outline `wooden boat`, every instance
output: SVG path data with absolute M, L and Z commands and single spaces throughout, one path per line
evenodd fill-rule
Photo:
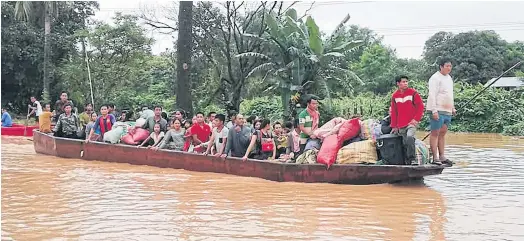
M 12 123 L 14 124 L 10 127 L 1 127 L 1 135 L 8 136 L 24 136 L 24 131 L 26 136 L 30 137 L 33 136 L 33 130 L 40 128 L 37 126 L 26 126 L 19 124 Z
M 425 176 L 442 174 L 444 167 L 433 165 L 409 166 L 377 165 L 367 165 L 359 164 L 341 165 L 337 164 L 333 165 L 327 170 L 323 164 L 300 164 L 253 160 L 243 161 L 238 158 L 222 158 L 197 154 L 165 150 L 155 151 L 134 146 L 93 142 L 87 144 L 83 141 L 56 137 L 39 132 L 35 129 L 33 137 L 34 146 L 37 153 L 60 157 L 124 163 L 153 166 L 165 168 L 185 169 L 191 171 L 222 173 L 241 176 L 256 177 L 279 182 L 329 183 L 352 184 L 369 184 L 388 183 L 416 179 L 420 179 Z

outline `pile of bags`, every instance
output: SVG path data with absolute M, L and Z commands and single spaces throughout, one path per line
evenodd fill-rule
M 142 128 L 141 127 L 145 124 L 146 120 L 142 118 L 138 118 L 134 125 L 130 125 L 133 123 L 119 122 L 115 122 L 111 130 L 105 133 L 103 137 L 103 141 L 114 144 L 120 143 L 120 142 L 131 145 L 137 145 L 144 141 L 149 135 L 149 131 Z
M 377 138 L 384 134 L 390 134 L 382 132 L 388 125 L 373 119 L 369 119 L 363 121 L 358 118 L 348 120 L 338 117 L 331 120 L 324 125 L 313 132 L 323 142 L 319 150 L 314 149 L 305 151 L 304 153 L 296 158 L 296 163 L 305 164 L 318 163 L 324 164 L 329 168 L 333 163 L 344 164 L 355 164 L 364 163 L 373 164 L 377 163 L 378 157 L 376 142 Z M 429 164 L 429 150 L 425 144 L 420 140 L 416 140 L 416 152 L 418 165 Z
M 129 129 L 127 133 L 120 138 L 121 142 L 122 142 L 129 145 L 138 145 L 140 144 L 149 137 L 149 133 L 150 134 L 148 130 L 141 128 L 145 124 L 146 120 L 142 118 L 139 118 L 136 122 L 134 127 Z

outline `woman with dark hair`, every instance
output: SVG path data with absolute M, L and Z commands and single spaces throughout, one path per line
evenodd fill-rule
M 260 129 L 255 131 L 252 136 L 251 141 L 247 150 L 243 158 L 244 161 L 248 159 L 248 157 L 255 159 L 262 160 L 266 160 L 270 158 L 274 160 L 276 157 L 276 146 L 272 135 L 270 129 L 271 127 L 269 119 L 265 119 L 260 122 Z M 250 154 L 254 147 L 253 155 Z
M 166 149 L 178 151 L 183 151 L 185 141 L 184 137 L 185 131 L 182 127 L 182 122 L 178 119 L 174 119 L 171 123 L 171 129 L 165 134 L 164 138 L 160 144 L 156 147 L 151 148 L 154 150 L 162 149 Z

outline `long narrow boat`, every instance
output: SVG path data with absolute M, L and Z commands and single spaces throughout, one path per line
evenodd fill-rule
M 359 164 L 341 165 L 337 164 L 333 165 L 327 170 L 325 166 L 320 164 L 300 164 L 253 160 L 243 161 L 238 158 L 222 158 L 182 152 L 163 150 L 154 151 L 148 149 L 125 145 L 94 142 L 87 143 L 83 141 L 56 137 L 39 132 L 35 130 L 33 136 L 34 148 L 37 153 L 66 158 L 71 158 L 112 162 L 127 163 L 137 165 L 145 165 L 166 168 L 184 169 L 191 171 L 222 173 L 241 176 L 256 177 L 279 182 L 329 183 L 350 184 L 374 184 L 395 182 L 421 178 L 425 176 L 442 174 L 444 167 L 433 165 L 409 166 L 385 165 L 367 165 Z
M 15 123 L 10 127 L 1 127 L 0 132 L 1 130 L 1 135 L 8 136 L 24 136 L 24 132 L 25 132 L 25 136 L 31 137 L 33 134 L 33 130 L 38 129 L 38 126 L 26 126 L 19 124 L 15 124 Z

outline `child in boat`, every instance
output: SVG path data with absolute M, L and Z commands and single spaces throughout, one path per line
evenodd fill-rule
M 95 123 L 98 117 L 96 112 L 91 113 L 89 124 L 88 122 L 86 125 L 86 138 L 88 138 L 91 131 L 91 129 L 95 128 L 95 130 L 92 136 L 91 137 L 90 141 L 101 141 L 100 138 L 100 131 L 99 127 L 95 127 Z
M 186 141 L 185 142 L 183 149 L 183 151 L 190 152 L 194 151 L 193 150 L 193 139 L 191 129 L 193 122 L 191 119 L 187 119 L 184 124 L 185 128 L 185 133 L 184 137 Z
M 295 119 L 294 123 L 288 122 L 286 124 L 286 128 L 291 130 L 288 135 L 288 144 L 286 150 L 286 154 L 288 155 L 288 159 L 291 158 L 298 157 L 298 155 L 300 151 L 300 131 L 298 119 Z
M 39 119 L 39 128 L 40 132 L 45 133 L 51 133 L 51 119 L 53 115 L 51 111 L 50 110 L 50 104 L 45 104 L 45 106 L 43 112 L 40 114 Z
M 154 132 L 150 133 L 149 137 L 143 141 L 141 145 L 137 146 L 140 147 L 142 147 L 152 139 L 154 143 L 147 148 L 149 148 L 154 147 L 158 145 L 162 139 L 164 137 L 165 133 L 161 131 L 161 128 L 160 123 L 156 123 L 154 126 L 153 131 Z

